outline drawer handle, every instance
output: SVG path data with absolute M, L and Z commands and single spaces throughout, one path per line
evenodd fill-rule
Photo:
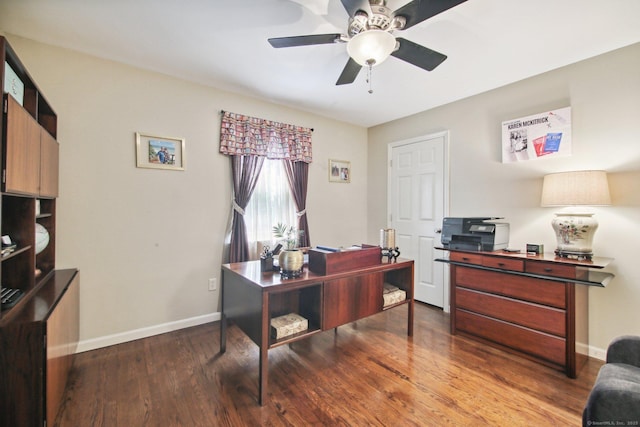
M 465 261 L 469 261 L 470 259 L 466 257 L 463 257 L 462 260 Z
M 550 268 L 546 267 L 548 268 L 544 268 L 544 271 L 548 273 L 552 272 L 553 270 L 554 269 Z
M 497 264 L 499 267 L 504 267 L 505 265 L 505 264 L 501 262 Z

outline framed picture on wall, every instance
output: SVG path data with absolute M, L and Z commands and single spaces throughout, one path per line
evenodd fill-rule
M 351 166 L 350 162 L 341 160 L 335 160 L 329 159 L 329 182 L 350 183 L 351 173 Z
M 140 133 L 136 133 L 136 153 L 137 167 L 142 168 L 168 169 L 171 170 L 185 170 L 185 140 L 182 138 L 164 137 L 145 134 Z
M 571 106 L 502 122 L 502 162 L 507 163 L 566 156 L 570 156 L 572 151 L 571 118 Z

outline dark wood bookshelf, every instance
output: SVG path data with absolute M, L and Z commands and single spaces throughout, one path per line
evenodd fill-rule
M 0 259 L 0 284 L 4 288 L 21 290 L 24 295 L 13 305 L 0 308 L 0 419 L 0 425 L 31 426 L 53 425 L 65 386 L 79 334 L 79 300 L 78 295 L 79 275 L 76 269 L 55 271 L 56 221 L 56 200 L 58 193 L 59 145 L 57 141 L 57 115 L 5 38 L 0 36 L 0 93 L 2 97 L 2 119 L 0 123 L 2 180 L 0 184 L 0 233 L 10 238 L 17 248 Z M 36 223 L 47 229 L 48 244 L 37 253 Z M 10 68 L 13 72 L 10 78 L 14 87 L 5 87 L 5 75 Z

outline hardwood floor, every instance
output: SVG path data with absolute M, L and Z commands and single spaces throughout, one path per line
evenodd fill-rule
M 226 354 L 219 355 L 219 326 L 217 322 L 76 355 L 72 372 L 57 421 L 57 426 L 292 426 L 322 425 L 355 426 L 493 425 L 500 426 L 549 425 L 580 425 L 583 406 L 602 362 L 591 358 L 574 381 L 561 372 L 513 354 L 489 347 L 463 336 L 449 334 L 449 317 L 440 310 L 417 303 L 413 339 L 406 336 L 406 307 L 397 308 L 339 328 L 337 335 L 332 331 L 317 334 L 292 346 L 282 346 L 269 351 L 269 384 L 267 400 L 262 408 L 257 403 L 259 348 L 234 325 L 229 328 Z

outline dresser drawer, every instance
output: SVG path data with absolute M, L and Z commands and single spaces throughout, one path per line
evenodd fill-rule
M 498 272 L 456 266 L 452 271 L 455 275 L 455 281 L 452 277 L 452 282 L 458 287 L 463 287 L 500 295 L 554 307 L 562 309 L 566 308 L 566 283 L 553 281 L 543 280 Z
M 524 260 L 518 259 L 510 259 L 502 257 L 490 256 L 482 256 L 482 265 L 488 267 L 496 268 L 520 272 L 524 271 Z
M 561 337 L 566 337 L 566 311 L 558 309 L 504 297 L 462 288 L 456 288 L 456 307 L 494 318 L 555 335 Z
M 564 339 L 509 323 L 459 309 L 457 309 L 455 315 L 456 330 L 471 334 L 523 352 L 562 366 L 566 366 L 566 340 Z
M 538 261 L 526 261 L 525 271 L 529 273 L 565 278 L 574 279 L 576 278 L 576 267 L 569 265 L 560 265 L 555 263 Z
M 452 261 L 468 263 L 473 264 L 482 265 L 483 256 L 479 254 L 466 253 L 454 252 L 450 252 L 450 260 Z

